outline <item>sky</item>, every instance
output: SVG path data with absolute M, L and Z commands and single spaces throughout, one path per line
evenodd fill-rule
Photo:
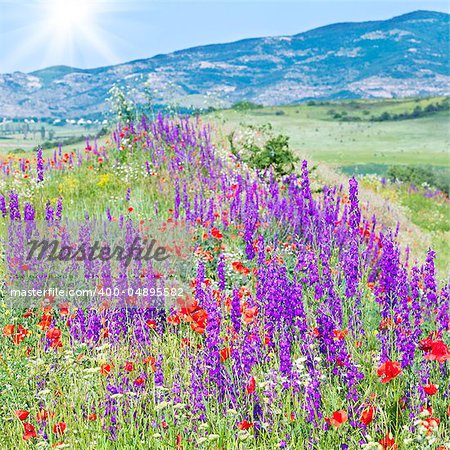
M 273 1 L 255 0 L 240 1 L 232 0 L 177 1 L 146 0 L 0 0 L 0 73 L 19 71 L 28 72 L 54 65 L 67 65 L 80 68 L 90 68 L 115 64 L 200 45 L 228 42 L 250 37 L 254 37 L 296 34 L 320 26 L 338 22 L 381 20 L 419 9 L 448 12 L 448 1 L 422 0 L 308 0 Z

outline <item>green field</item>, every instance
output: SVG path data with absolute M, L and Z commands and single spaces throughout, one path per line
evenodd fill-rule
M 335 167 L 341 167 L 365 164 L 367 168 L 366 173 L 382 172 L 384 167 L 393 164 L 429 164 L 437 166 L 448 166 L 450 161 L 449 152 L 449 118 L 448 111 L 439 112 L 422 118 L 396 121 L 373 122 L 369 120 L 372 115 L 380 115 L 384 112 L 396 113 L 411 112 L 417 106 L 425 107 L 431 102 L 441 101 L 435 98 L 424 100 L 395 100 L 346 102 L 266 108 L 243 111 L 228 110 L 212 113 L 211 116 L 231 129 L 239 125 L 260 125 L 271 123 L 275 131 L 289 135 L 291 146 L 300 157 L 317 162 L 325 162 Z M 329 111 L 345 112 L 349 115 L 362 117 L 361 121 L 347 122 L 333 119 Z M 366 116 L 363 111 L 369 112 Z
M 63 143 L 69 140 L 75 140 L 87 135 L 95 135 L 102 129 L 100 124 L 83 125 L 73 124 L 67 124 L 56 126 L 51 124 L 38 122 L 34 123 L 14 122 L 0 123 L 0 153 L 4 154 L 9 153 L 18 154 L 22 151 L 29 151 L 34 149 L 39 145 L 52 141 L 56 147 L 58 143 Z

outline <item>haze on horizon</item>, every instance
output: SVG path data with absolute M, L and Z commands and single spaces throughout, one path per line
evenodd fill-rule
M 287 1 L 279 2 L 259 0 L 235 1 L 204 0 L 195 2 L 186 0 L 171 1 L 117 0 L 0 0 L 1 11 L 0 16 L 0 73 L 19 71 L 28 72 L 56 65 L 66 65 L 81 68 L 90 68 L 121 63 L 196 46 L 234 41 L 250 37 L 291 35 L 336 22 L 354 22 L 386 19 L 420 9 L 448 12 L 448 2 L 437 0 L 375 0 L 351 0 Z

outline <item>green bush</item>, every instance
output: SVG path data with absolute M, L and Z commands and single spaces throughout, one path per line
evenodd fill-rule
M 254 144 L 248 147 L 249 155 L 245 160 L 248 164 L 257 169 L 266 170 L 272 167 L 276 175 L 280 177 L 294 172 L 295 168 L 295 163 L 299 160 L 294 155 L 292 151 L 289 147 L 289 139 L 286 135 L 280 135 L 271 138 L 264 144 L 263 148 L 260 148 Z
M 380 115 L 376 116 L 372 116 L 370 120 L 375 121 L 386 121 L 390 120 L 394 121 L 401 120 L 414 119 L 429 116 L 438 112 L 443 111 L 450 111 L 450 104 L 447 98 L 438 103 L 429 103 L 424 109 L 419 105 L 415 106 L 414 110 L 409 112 L 404 112 L 396 114 L 391 114 L 387 112 L 384 112 Z
M 262 105 L 257 104 L 246 100 L 235 103 L 231 108 L 237 111 L 244 111 L 258 109 L 262 108 Z
M 398 165 L 396 166 L 391 166 L 388 171 L 387 176 L 393 181 L 398 181 L 410 183 L 419 186 L 426 182 L 430 186 L 448 194 L 449 194 L 449 171 L 444 169 L 434 168 L 430 166 L 426 167 L 407 165 L 406 166 Z

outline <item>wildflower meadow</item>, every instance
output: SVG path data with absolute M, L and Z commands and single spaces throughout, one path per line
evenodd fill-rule
M 418 264 L 398 242 L 397 230 L 387 228 L 359 204 L 357 179 L 351 178 L 346 185 L 313 187 L 308 161 L 299 161 L 289 175 L 251 168 L 236 151 L 230 152 L 218 128 L 201 119 L 160 115 L 151 120 L 145 117 L 119 125 L 105 142 L 88 141 L 77 150 L 39 150 L 31 156 L 4 156 L 0 169 L 0 206 L 2 295 L 0 301 L 0 449 L 187 449 L 450 450 L 449 287 L 436 272 L 432 248 Z M 34 240 L 39 248 L 30 256 L 30 242 Z

